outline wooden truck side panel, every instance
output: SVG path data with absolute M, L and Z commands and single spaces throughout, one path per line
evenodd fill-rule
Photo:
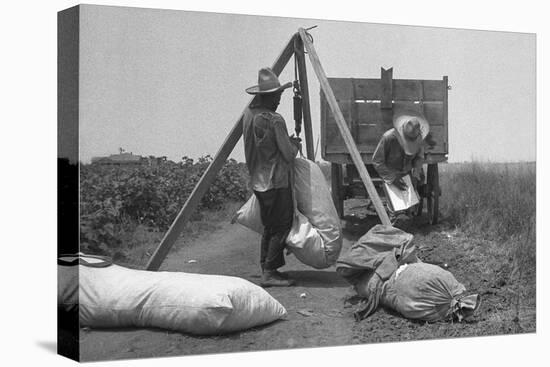
M 416 80 L 396 79 L 392 80 L 389 89 L 381 79 L 328 78 L 328 79 L 353 137 L 365 163 L 371 163 L 371 157 L 382 134 L 392 128 L 392 119 L 394 114 L 410 112 L 422 113 L 430 124 L 430 134 L 426 140 L 425 149 L 428 154 L 428 161 L 435 162 L 445 161 L 448 153 L 448 135 L 447 104 L 448 82 L 446 76 L 441 80 Z M 326 102 L 325 96 L 321 92 L 321 151 L 323 159 L 336 163 L 350 163 L 346 147 Z M 391 93 L 391 108 L 381 108 L 385 100 L 388 104 L 388 93 Z

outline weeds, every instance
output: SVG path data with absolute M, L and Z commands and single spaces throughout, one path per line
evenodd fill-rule
M 502 264 L 509 262 L 511 266 L 508 279 L 515 297 L 516 319 L 520 319 L 520 309 L 533 309 L 535 304 L 536 266 L 536 163 L 509 163 L 505 164 L 472 162 L 468 163 L 443 165 L 440 175 L 442 191 L 441 205 L 447 221 L 469 237 L 479 238 L 496 241 L 498 245 L 488 249 L 493 256 L 502 258 Z
M 440 179 L 443 190 L 442 199 L 442 209 L 448 220 L 469 234 L 475 234 L 487 239 L 493 239 L 504 241 L 511 239 L 520 235 L 526 239 L 527 234 L 534 230 L 536 201 L 535 164 L 498 164 L 466 163 L 464 164 L 450 164 L 442 171 Z
M 169 161 L 157 166 L 105 166 L 90 164 L 80 166 L 80 237 L 81 251 L 91 254 L 106 255 L 119 262 L 141 263 L 149 256 L 146 244 L 158 243 L 162 235 L 173 221 L 211 161 L 211 157 L 207 155 L 195 161 L 185 156 L 179 163 Z M 191 222 L 202 222 L 204 213 L 222 211 L 227 203 L 244 201 L 250 193 L 247 186 L 248 177 L 245 164 L 229 159 L 218 173 L 216 178 L 205 194 L 191 218 Z

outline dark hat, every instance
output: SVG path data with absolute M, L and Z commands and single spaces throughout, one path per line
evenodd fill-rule
M 278 78 L 275 74 L 271 69 L 266 67 L 259 70 L 258 77 L 258 85 L 256 85 L 246 89 L 247 94 L 264 94 L 271 93 L 283 90 L 292 86 L 292 82 L 289 82 L 283 85 L 281 85 Z

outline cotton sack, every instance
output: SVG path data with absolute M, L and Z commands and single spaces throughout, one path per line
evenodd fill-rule
M 286 239 L 286 243 L 289 249 L 296 257 L 300 261 L 305 264 L 318 269 L 327 268 L 335 263 L 341 251 L 342 243 L 341 224 L 323 173 L 315 163 L 301 158 L 296 158 L 294 162 L 294 183 L 293 188 L 295 204 L 295 210 L 293 224 L 289 234 Z M 233 218 L 232 222 L 236 222 L 258 233 L 263 233 L 263 226 L 261 220 L 259 202 L 253 194 L 250 199 L 239 209 Z
M 464 317 L 470 316 L 479 306 L 480 299 L 477 294 L 465 295 L 466 288 L 454 278 L 453 274 L 435 265 L 424 263 L 403 264 L 394 273 L 383 285 L 380 300 L 381 304 L 394 310 L 408 318 L 429 321 L 446 320 L 455 316 L 460 320 Z
M 160 328 L 201 335 L 215 335 L 242 330 L 272 322 L 286 315 L 286 309 L 262 288 L 242 278 L 226 276 L 196 274 L 177 272 L 155 272 L 130 269 L 115 265 L 100 268 L 78 265 L 78 300 L 80 325 L 97 328 L 142 327 Z M 60 285 L 58 302 L 60 306 L 68 309 L 75 301 L 73 284 L 67 281 Z M 74 266 L 58 266 L 62 278 L 69 279 L 74 275 Z M 63 289 L 63 284 L 68 288 Z

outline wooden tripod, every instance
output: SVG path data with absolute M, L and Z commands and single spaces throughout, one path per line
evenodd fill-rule
M 390 221 L 358 150 L 333 93 L 309 35 L 305 29 L 300 28 L 298 33 L 294 34 L 271 68 L 275 74 L 279 76 L 293 54 L 296 58 L 302 99 L 303 119 L 307 156 L 309 160 L 314 160 L 314 154 L 311 117 L 304 46 L 328 103 L 353 162 L 365 186 L 369 196 L 373 203 L 382 223 L 390 226 Z M 159 269 L 163 261 L 183 230 L 186 223 L 215 178 L 242 135 L 243 112 L 227 136 L 227 137 L 168 230 L 147 264 L 146 269 L 155 271 Z M 254 99 L 247 104 L 247 109 Z

